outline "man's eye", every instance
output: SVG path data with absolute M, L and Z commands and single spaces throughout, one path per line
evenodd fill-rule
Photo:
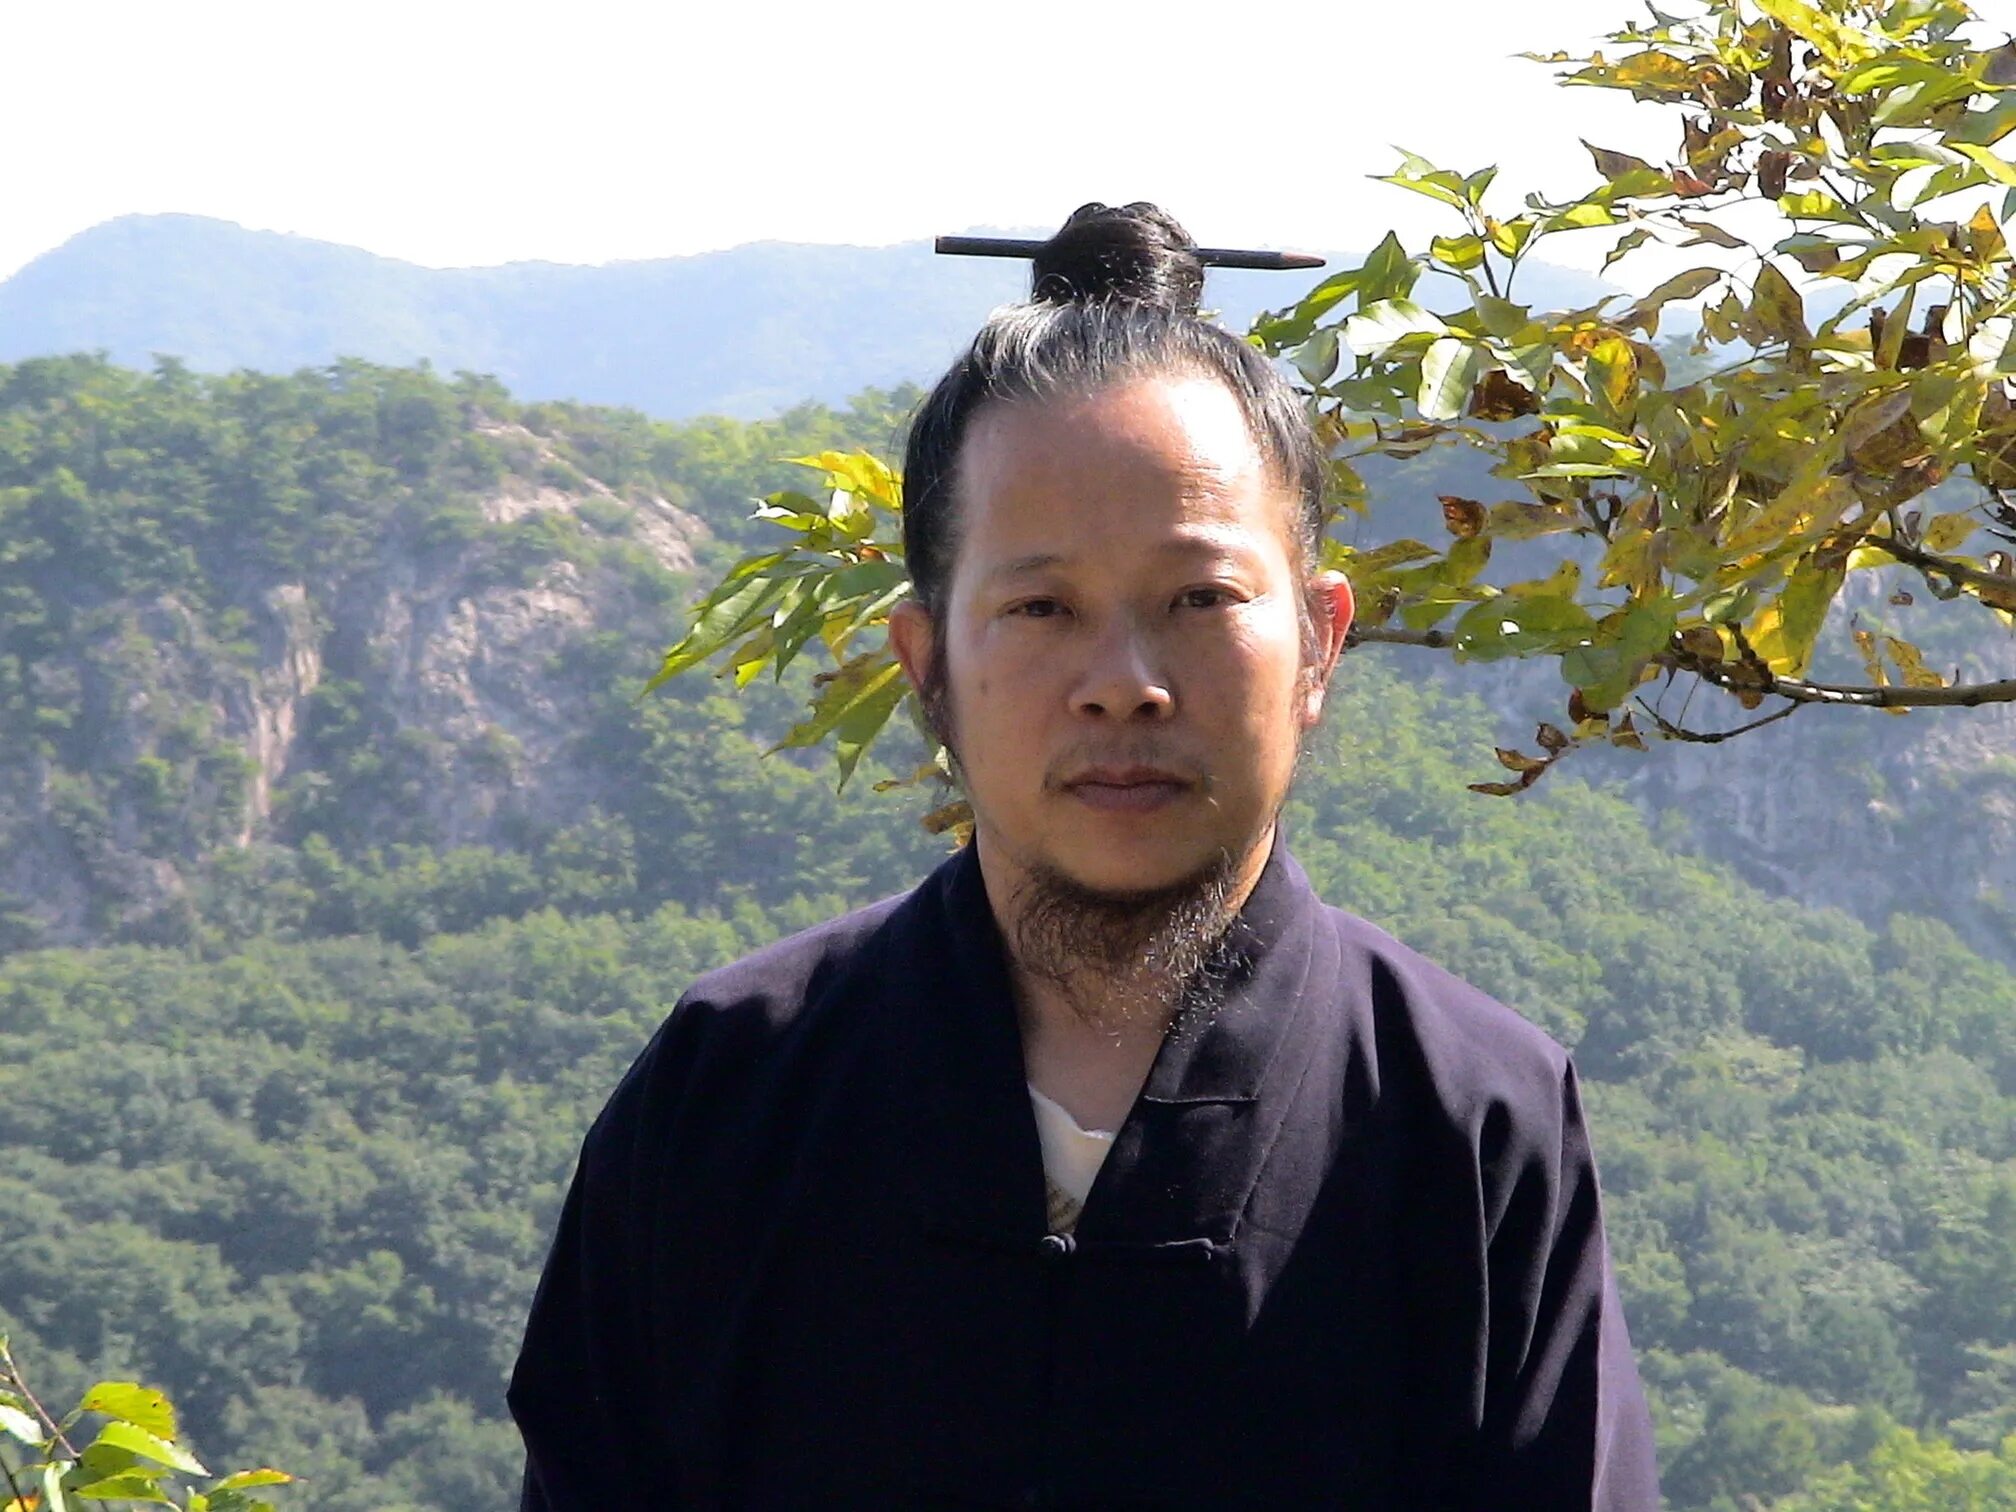
M 1201 586 L 1184 590 L 1177 598 L 1178 606 L 1188 608 L 1215 608 L 1231 601 L 1231 594 L 1224 588 L 1213 586 Z
M 1053 598 L 1037 598 L 1022 601 L 1011 606 L 1008 612 L 1012 615 L 1037 619 L 1054 617 L 1064 612 L 1064 607 L 1061 602 Z

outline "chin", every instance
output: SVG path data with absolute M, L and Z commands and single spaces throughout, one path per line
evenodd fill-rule
M 1107 847 L 1094 852 L 1074 848 L 1069 852 L 1044 854 L 1038 859 L 1060 877 L 1079 887 L 1115 901 L 1126 901 L 1168 891 L 1185 890 L 1222 872 L 1227 864 L 1227 850 L 1187 848 L 1180 853 L 1163 850 L 1132 852 L 1122 847 Z

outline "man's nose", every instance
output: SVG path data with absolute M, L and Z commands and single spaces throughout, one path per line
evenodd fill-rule
M 1129 719 L 1161 719 L 1173 712 L 1173 681 L 1138 626 L 1118 621 L 1094 642 L 1091 659 L 1072 701 L 1076 712 L 1089 716 Z

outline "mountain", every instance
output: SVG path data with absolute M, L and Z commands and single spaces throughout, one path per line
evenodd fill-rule
M 0 366 L 0 1139 L 0 1328 L 48 1401 L 110 1378 L 166 1388 L 202 1459 L 300 1472 L 295 1505 L 321 1512 L 487 1512 L 511 1503 L 518 1453 L 500 1393 L 582 1129 L 695 972 L 916 879 L 946 847 L 918 823 L 933 790 L 900 784 L 924 754 L 906 728 L 877 745 L 843 795 L 821 753 L 765 753 L 801 714 L 823 651 L 734 692 L 698 671 L 634 696 L 698 586 L 773 527 L 748 522 L 746 499 L 805 475 L 774 458 L 891 441 L 914 390 L 747 424 L 517 401 L 493 381 L 344 362 L 289 376 L 130 370 L 76 355 Z M 1411 654 L 1368 650 L 1347 662 L 1325 728 L 1311 736 L 1284 824 L 1315 885 L 1513 1005 L 1576 1050 L 1604 1172 L 1608 1228 L 1676 1512 L 1762 1508 L 1882 1444 L 1893 1420 L 1954 1440 L 1982 1467 L 2016 1423 L 2016 983 L 1961 942 L 1920 872 L 1872 856 L 1889 904 L 1866 922 L 1753 885 L 1576 768 L 1514 801 L 1468 795 L 1503 720 Z M 1715 791 L 1681 795 L 1700 814 L 1730 802 Z
M 753 418 L 808 399 L 839 403 L 866 388 L 932 380 L 988 310 L 1026 291 L 1027 265 L 1005 260 L 936 257 L 925 242 L 876 247 L 760 243 L 712 253 L 587 267 L 532 263 L 438 271 L 334 244 L 189 215 L 134 215 L 87 230 L 0 283 L 0 361 L 97 349 L 123 365 L 146 367 L 158 353 L 175 356 L 199 371 L 289 372 L 346 358 L 490 374 L 519 396 L 626 406 L 669 419 L 711 412 Z M 1322 275 L 1214 271 L 1206 294 L 1235 329 L 1244 329 L 1259 310 L 1291 303 Z M 1544 304 L 1586 304 L 1609 289 L 1580 274 L 1537 265 L 1527 271 L 1529 298 Z M 1348 265 L 1354 254 L 1332 254 L 1331 268 Z

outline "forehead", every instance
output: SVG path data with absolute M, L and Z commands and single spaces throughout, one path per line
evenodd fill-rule
M 1260 452 L 1239 401 L 1216 378 L 1161 374 L 1078 394 L 991 404 L 975 416 L 959 456 L 960 558 L 1038 547 L 1114 552 L 1194 533 L 1263 550 L 1289 542 L 1291 498 Z

